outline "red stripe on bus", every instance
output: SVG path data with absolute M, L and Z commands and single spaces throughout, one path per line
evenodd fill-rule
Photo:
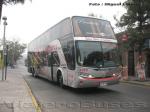
M 109 78 L 84 78 L 82 79 L 91 80 L 97 80 L 104 81 L 117 79 L 119 78 L 115 77 L 111 77 Z

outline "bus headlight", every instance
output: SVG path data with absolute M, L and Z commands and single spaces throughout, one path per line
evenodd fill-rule
M 90 74 L 80 74 L 80 77 L 83 78 L 95 78 Z
M 113 74 L 113 77 L 118 76 L 115 74 Z
M 120 79 L 121 78 L 121 74 L 117 73 L 118 74 L 113 73 L 113 77 L 116 77 Z
M 91 75 L 87 76 L 90 78 L 95 78 Z

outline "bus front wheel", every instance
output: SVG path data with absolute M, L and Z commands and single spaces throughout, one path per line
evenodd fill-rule
M 60 87 L 63 88 L 64 88 L 63 80 L 63 76 L 60 74 L 58 74 L 58 76 L 57 81 Z

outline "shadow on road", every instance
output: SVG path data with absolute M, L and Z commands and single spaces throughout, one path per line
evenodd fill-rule
M 96 93 L 102 94 L 106 94 L 115 93 L 115 94 L 119 92 L 117 92 L 109 89 L 103 88 L 77 88 L 79 89 L 68 88 L 69 91 L 74 92 L 78 94 L 98 94 Z
M 36 77 L 36 78 L 31 75 L 27 75 L 29 76 L 24 76 L 26 81 L 29 82 L 27 79 L 28 78 L 30 80 L 35 80 L 41 82 L 39 83 L 43 82 L 42 83 L 47 85 L 47 84 L 50 86 L 46 86 L 42 85 L 45 87 L 39 88 L 43 90 L 44 88 L 44 90 L 52 88 L 58 89 L 56 90 L 61 91 L 65 91 L 77 94 L 85 95 L 84 94 L 86 95 L 91 94 L 119 94 L 119 93 L 118 91 L 114 91 L 110 89 L 104 88 L 95 88 L 97 87 L 93 88 L 72 88 L 67 86 L 64 88 L 59 87 L 59 85 L 55 82 L 50 81 L 46 79 L 40 77 Z

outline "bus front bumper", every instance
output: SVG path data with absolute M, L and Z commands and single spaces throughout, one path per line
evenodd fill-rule
M 94 87 L 101 87 L 111 85 L 120 83 L 119 82 L 119 78 L 117 77 L 101 78 L 85 78 L 79 77 L 79 81 L 77 87 L 78 88 Z

